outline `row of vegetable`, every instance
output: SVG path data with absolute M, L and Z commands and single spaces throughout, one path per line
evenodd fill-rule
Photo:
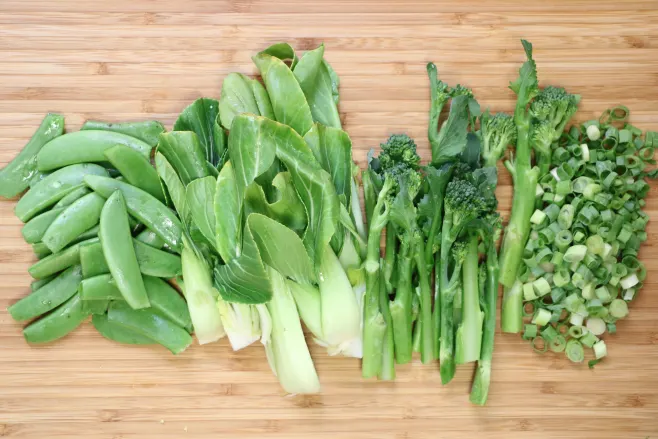
M 469 88 L 442 83 L 433 64 L 428 65 L 431 99 L 428 135 L 432 153 L 430 164 L 421 165 L 415 142 L 405 134 L 391 135 L 377 155 L 372 150 L 362 174 L 352 160 L 352 145 L 339 116 L 339 78 L 324 57 L 324 45 L 299 57 L 288 43 L 276 44 L 252 57 L 263 81 L 232 72 L 224 80 L 219 100 L 200 98 L 183 110 L 169 133 L 156 121 L 111 124 L 88 120 L 79 132 L 64 133 L 64 117 L 50 113 L 21 153 L 0 174 L 0 196 L 13 197 L 30 188 L 15 206 L 24 237 L 39 259 L 30 269 L 33 292 L 8 308 L 13 319 L 30 322 L 23 331 L 28 342 L 39 343 L 64 337 L 91 315 L 94 327 L 106 338 L 128 344 L 161 344 L 176 355 L 192 343 L 192 333 L 202 345 L 227 336 L 234 351 L 260 340 L 272 369 L 287 393 L 318 393 L 320 386 L 301 323 L 328 353 L 361 358 L 364 378 L 395 379 L 395 365 L 410 362 L 415 351 L 425 365 L 438 359 L 442 383 L 451 382 L 458 364 L 478 362 L 470 401 L 484 405 L 489 392 L 499 282 L 498 243 L 502 224 L 496 209 L 497 164 L 513 146 L 506 163 L 515 183 L 512 215 L 502 243 L 500 282 L 506 287 L 502 307 L 502 331 L 523 333 L 537 351 L 565 351 L 571 360 L 583 361 L 585 346 L 593 348 L 597 360 L 606 355 L 605 343 L 597 337 L 628 314 L 627 302 L 634 298 L 647 272 L 637 258 L 649 216 L 641 211 L 648 188 L 644 163 L 653 163 L 654 133 L 643 134 L 626 122 L 628 111 L 619 107 L 608 112 L 605 119 L 563 131 L 576 110 L 579 97 L 554 86 L 539 90 L 531 45 L 524 41 L 527 58 L 511 87 L 518 99 L 514 115 L 482 111 Z M 365 208 L 359 203 L 362 185 Z M 443 107 L 450 108 L 441 124 Z

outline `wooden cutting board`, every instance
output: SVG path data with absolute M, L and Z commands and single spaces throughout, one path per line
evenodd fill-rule
M 426 129 L 429 100 L 425 63 L 434 60 L 444 81 L 471 86 L 482 105 L 498 111 L 513 108 L 513 95 L 507 88 L 523 59 L 519 38 L 534 42 L 541 83 L 560 85 L 583 96 L 578 119 L 591 119 L 613 104 L 624 103 L 632 109 L 632 122 L 643 129 L 658 129 L 658 4 L 653 0 L 545 1 L 339 0 L 329 2 L 294 0 L 175 0 L 157 1 L 1 0 L 0 5 L 0 165 L 9 161 L 23 146 L 47 110 L 65 113 L 69 130 L 76 130 L 86 118 L 112 120 L 159 119 L 170 127 L 180 110 L 198 96 L 218 97 L 223 77 L 230 71 L 255 73 L 249 57 L 274 42 L 288 41 L 301 51 L 326 43 L 326 55 L 341 78 L 341 114 L 354 143 L 355 157 L 363 166 L 367 152 L 391 133 L 405 131 L 415 136 L 425 159 L 428 155 Z M 314 345 L 312 351 L 323 386 L 322 395 L 286 397 L 270 372 L 261 345 L 234 354 L 225 341 L 204 347 L 194 346 L 176 358 L 160 348 L 120 346 L 102 339 L 88 323 L 61 341 L 42 347 L 29 347 L 4 309 L 29 292 L 27 268 L 35 260 L 21 237 L 13 201 L 0 201 L 0 436 L 23 438 L 322 438 L 359 439 L 474 438 L 658 438 L 658 254 L 655 246 L 658 221 L 651 222 L 642 256 L 649 269 L 649 278 L 628 319 L 618 325 L 618 334 L 607 338 L 610 356 L 594 370 L 570 363 L 563 355 L 535 355 L 518 336 L 497 337 L 489 404 L 484 409 L 468 404 L 472 367 L 460 367 L 454 382 L 442 388 L 436 365 L 411 364 L 399 368 L 396 382 L 362 381 L 358 360 L 328 357 Z M 510 180 L 503 170 L 499 202 L 505 213 L 510 206 Z M 658 216 L 655 183 L 646 207 L 653 218 Z

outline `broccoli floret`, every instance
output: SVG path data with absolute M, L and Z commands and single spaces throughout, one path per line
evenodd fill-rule
M 479 216 L 487 213 L 490 209 L 489 204 L 480 192 L 479 189 L 470 182 L 466 180 L 453 180 L 448 185 L 444 201 L 446 216 L 444 221 L 450 221 L 451 223 L 448 229 L 448 234 L 445 238 L 454 241 L 461 231 L 464 226 Z
M 509 145 L 515 145 L 517 136 L 517 130 L 512 116 L 505 113 L 497 113 L 491 116 L 487 110 L 480 118 L 481 128 L 479 132 L 482 154 L 483 166 L 495 166 L 497 161 L 501 159 Z
M 382 171 L 385 172 L 389 169 L 397 165 L 404 165 L 413 169 L 418 169 L 420 161 L 420 157 L 417 153 L 417 147 L 414 141 L 406 134 L 392 134 L 386 142 L 381 144 L 382 151 L 379 156 L 379 163 Z
M 465 96 L 471 98 L 473 97 L 473 93 L 471 89 L 466 87 L 459 84 L 458 83 L 455 87 L 450 90 L 450 97 Z
M 566 125 L 575 113 L 581 96 L 567 93 L 566 90 L 560 87 L 548 86 L 539 92 L 537 96 L 530 105 L 530 113 L 534 120 L 535 124 L 539 124 L 539 128 L 535 127 L 535 133 L 533 137 L 536 146 L 539 142 L 550 145 L 553 142 L 558 140 Z

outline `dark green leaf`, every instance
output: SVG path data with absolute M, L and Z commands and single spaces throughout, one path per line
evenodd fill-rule
M 216 184 L 216 177 L 209 176 L 192 181 L 186 188 L 186 199 L 192 220 L 206 240 L 214 247 L 216 246 L 216 220 L 214 207 Z
M 461 155 L 466 145 L 468 124 L 469 120 L 468 109 L 468 97 L 462 95 L 452 99 L 448 118 L 441 127 L 436 145 L 433 145 L 432 154 L 432 164 L 440 164 L 452 160 Z

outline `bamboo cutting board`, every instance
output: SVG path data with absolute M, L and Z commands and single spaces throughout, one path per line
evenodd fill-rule
M 506 88 L 523 60 L 520 37 L 533 42 L 542 85 L 557 84 L 582 95 L 580 120 L 593 118 L 610 105 L 623 103 L 632 109 L 632 122 L 644 129 L 658 129 L 658 7 L 657 1 L 490 0 L 486 2 L 431 0 L 338 0 L 329 2 L 294 0 L 120 0 L 85 2 L 70 0 L 0 0 L 0 165 L 4 165 L 21 149 L 47 111 L 65 113 L 69 130 L 76 130 L 86 118 L 112 120 L 159 119 L 170 127 L 181 109 L 200 95 L 218 98 L 223 76 L 232 71 L 255 73 L 249 56 L 275 42 L 288 41 L 301 51 L 326 43 L 326 55 L 341 78 L 341 114 L 354 143 L 356 159 L 363 165 L 367 151 L 391 133 L 405 131 L 416 138 L 425 159 L 428 155 L 426 129 L 429 102 L 425 63 L 434 60 L 444 81 L 471 86 L 483 107 L 510 111 L 514 95 Z M 497 336 L 489 404 L 484 409 L 468 404 L 472 367 L 461 367 L 454 382 L 442 388 L 436 365 L 411 364 L 399 368 L 396 382 L 362 381 L 357 360 L 327 357 L 318 347 L 311 348 L 323 386 L 322 395 L 284 397 L 258 344 L 234 354 L 226 342 L 190 349 L 176 358 L 160 348 L 120 346 L 102 339 L 88 323 L 61 341 L 42 347 L 29 347 L 4 309 L 27 293 L 30 280 L 26 270 L 34 258 L 20 235 L 20 223 L 13 213 L 14 202 L 2 201 L 0 205 L 0 436 L 15 438 L 283 438 L 394 439 L 487 437 L 492 439 L 589 438 L 658 438 L 658 254 L 655 244 L 658 219 L 649 224 L 649 241 L 642 253 L 650 274 L 640 298 L 632 305 L 630 317 L 618 325 L 618 334 L 607 338 L 610 356 L 593 371 L 555 355 L 537 356 L 517 336 Z M 510 206 L 510 180 L 501 168 L 500 207 L 506 212 Z M 656 184 L 646 207 L 653 218 L 658 218 Z

